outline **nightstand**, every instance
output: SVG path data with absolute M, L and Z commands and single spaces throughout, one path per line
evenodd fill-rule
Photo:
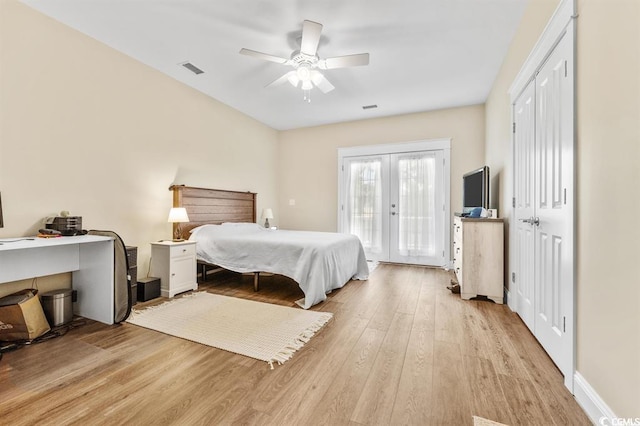
M 196 276 L 196 260 L 195 241 L 172 242 L 171 241 L 151 242 L 151 254 L 150 275 L 161 278 L 161 296 L 170 298 L 179 293 L 191 290 L 196 290 L 198 286 Z

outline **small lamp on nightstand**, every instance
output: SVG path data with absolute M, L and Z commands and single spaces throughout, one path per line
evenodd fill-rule
M 273 213 L 271 208 L 266 208 L 264 209 L 263 210 L 262 216 L 265 220 L 265 225 L 264 223 L 265 228 L 270 228 L 269 219 L 273 219 L 274 218 Z
M 174 237 L 173 242 L 185 241 L 180 238 L 181 234 L 181 229 L 179 223 L 189 222 L 189 218 L 187 214 L 186 209 L 182 207 L 175 207 L 170 210 L 168 218 L 168 222 L 172 223 L 176 223 L 179 225 L 174 226 L 174 233 L 173 237 Z

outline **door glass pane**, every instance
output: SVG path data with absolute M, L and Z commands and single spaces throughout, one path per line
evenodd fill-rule
M 435 185 L 435 158 L 432 154 L 417 153 L 403 156 L 398 159 L 398 183 L 399 187 L 398 224 L 398 250 L 401 255 L 408 256 L 435 256 L 437 239 L 436 230 Z
M 374 159 L 353 160 L 349 164 L 349 190 L 347 208 L 347 214 L 349 226 L 349 232 L 359 237 L 366 252 L 374 253 L 382 253 L 382 180 L 381 171 L 382 161 L 378 158 Z

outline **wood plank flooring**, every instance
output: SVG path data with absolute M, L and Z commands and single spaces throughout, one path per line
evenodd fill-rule
M 312 309 L 333 312 L 335 317 L 289 361 L 271 371 L 266 363 L 176 338 L 128 324 L 108 326 L 90 321 L 61 337 L 6 353 L 0 364 L 0 425 L 207 425 L 228 424 L 273 425 L 472 425 L 474 415 L 510 425 L 587 425 L 591 423 L 563 385 L 563 377 L 514 312 L 504 306 L 481 300 L 464 301 L 446 289 L 450 276 L 438 269 L 381 264 L 368 281 L 355 281 L 329 295 L 328 300 Z M 295 283 L 280 276 L 261 277 L 261 292 L 253 293 L 253 277 L 224 272 L 199 285 L 202 291 L 291 306 L 303 295 Z M 137 307 L 158 303 L 161 299 Z

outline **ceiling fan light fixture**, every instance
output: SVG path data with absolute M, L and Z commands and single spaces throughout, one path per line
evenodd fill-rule
M 302 83 L 301 89 L 304 90 L 308 90 L 306 91 L 313 89 L 313 85 L 311 81 L 309 80 L 303 80 Z
M 297 76 L 301 81 L 306 82 L 304 81 L 309 81 L 311 77 L 311 72 L 308 66 L 304 65 L 302 65 L 297 68 L 296 72 Z
M 320 84 L 323 78 L 323 76 L 320 72 L 313 70 L 315 71 L 311 71 L 311 75 L 310 79 L 313 83 L 316 86 Z
M 299 77 L 298 77 L 297 73 L 291 72 L 290 71 L 287 78 L 291 85 L 292 85 L 295 87 L 297 87 L 300 81 Z

